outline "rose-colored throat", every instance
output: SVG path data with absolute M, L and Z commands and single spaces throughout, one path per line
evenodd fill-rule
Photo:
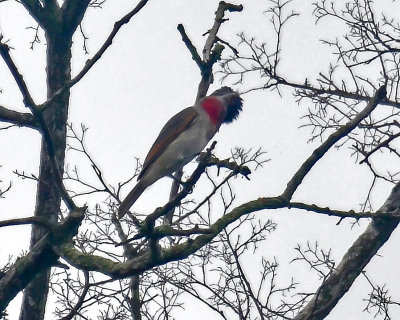
M 210 118 L 211 122 L 215 125 L 217 125 L 221 124 L 223 116 L 223 112 L 224 110 L 222 102 L 217 98 L 212 96 L 205 98 L 201 104 L 201 105 L 207 113 Z

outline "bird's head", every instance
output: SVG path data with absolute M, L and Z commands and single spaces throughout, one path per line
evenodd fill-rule
M 215 91 L 209 96 L 205 97 L 201 102 L 201 106 L 205 109 L 209 116 L 212 122 L 217 125 L 221 125 L 223 123 L 229 123 L 233 121 L 237 118 L 239 114 L 242 109 L 242 100 L 237 92 L 233 91 L 230 87 L 225 86 Z

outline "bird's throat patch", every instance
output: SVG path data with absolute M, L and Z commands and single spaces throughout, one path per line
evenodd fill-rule
M 211 122 L 215 125 L 219 125 L 222 122 L 224 109 L 222 102 L 217 98 L 213 96 L 210 96 L 205 98 L 201 104 L 204 109 L 207 113 L 210 118 Z

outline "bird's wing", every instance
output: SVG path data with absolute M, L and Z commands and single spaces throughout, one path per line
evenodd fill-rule
M 144 162 L 142 170 L 138 176 L 138 180 L 144 175 L 149 167 L 163 152 L 182 132 L 193 124 L 198 114 L 194 107 L 188 107 L 177 114 L 170 119 L 162 129 L 154 143 L 151 148 Z

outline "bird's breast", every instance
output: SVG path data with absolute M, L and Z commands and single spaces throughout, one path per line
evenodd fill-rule
M 219 129 L 209 121 L 206 115 L 201 114 L 196 117 L 195 121 L 180 134 L 168 146 L 152 164 L 147 173 L 142 179 L 145 179 L 152 183 L 163 176 L 170 175 L 179 170 L 197 156 L 205 147 L 216 132 Z

